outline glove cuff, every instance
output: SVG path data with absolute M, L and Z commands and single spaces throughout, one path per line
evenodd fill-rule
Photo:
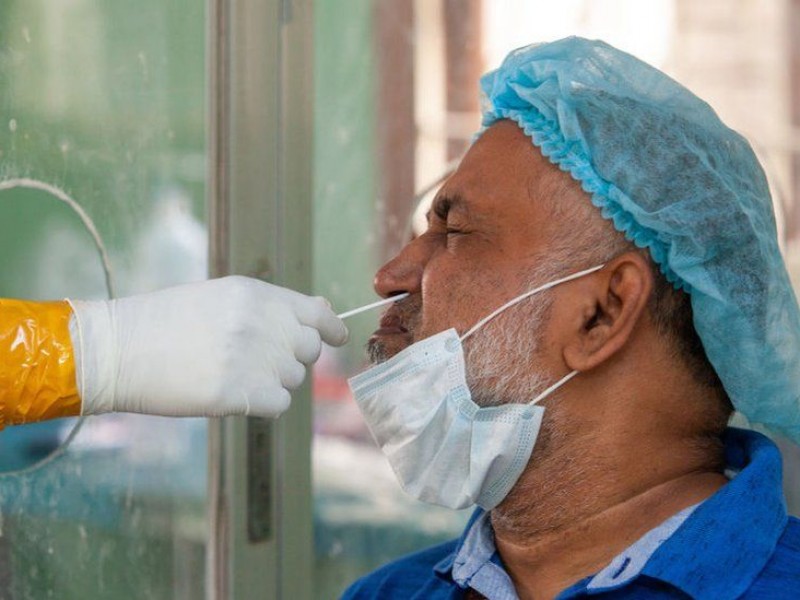
M 115 403 L 117 372 L 117 348 L 114 338 L 113 301 L 78 301 L 67 299 L 73 313 L 69 323 L 69 330 L 75 352 L 75 362 L 79 392 L 82 399 L 81 415 L 90 415 L 111 412 L 115 409 Z

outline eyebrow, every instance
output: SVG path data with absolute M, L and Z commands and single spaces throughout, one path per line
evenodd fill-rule
M 451 194 L 443 194 L 436 197 L 431 208 L 426 214 L 426 218 L 430 223 L 431 213 L 435 214 L 440 220 L 446 220 L 449 212 L 452 210 L 465 209 L 467 204 L 463 197 L 457 193 L 453 193 Z

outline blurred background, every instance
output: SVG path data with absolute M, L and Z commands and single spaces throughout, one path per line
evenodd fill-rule
M 790 275 L 800 281 L 800 0 L 559 0 L 206 0 L 4 0 L 0 8 L 0 295 L 11 297 L 49 298 L 122 296 L 230 272 L 244 272 L 326 296 L 341 311 L 373 301 L 372 273 L 413 235 L 411 220 L 420 193 L 442 178 L 462 156 L 479 126 L 478 78 L 517 46 L 573 35 L 604 39 L 666 71 L 711 104 L 726 123 L 750 139 L 769 175 Z M 0 596 L 11 598 L 107 598 L 336 597 L 357 577 L 398 556 L 456 536 L 468 515 L 418 504 L 404 496 L 384 459 L 371 442 L 345 381 L 365 366 L 363 346 L 378 319 L 372 312 L 350 321 L 352 343 L 340 350 L 327 349 L 283 424 L 222 426 L 213 421 L 108 415 L 80 422 L 70 419 L 0 431 Z M 800 459 L 797 448 L 781 442 L 786 460 L 786 487 L 792 513 L 800 512 Z M 254 533 L 251 511 L 257 502 L 267 503 L 261 534 Z

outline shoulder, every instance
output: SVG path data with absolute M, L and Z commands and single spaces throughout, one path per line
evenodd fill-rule
M 790 515 L 787 525 L 778 541 L 775 551 L 766 568 L 765 571 L 769 569 L 774 562 L 776 567 L 790 567 L 790 572 L 794 577 L 793 581 L 798 584 L 798 589 L 800 589 L 800 520 Z
M 375 598 L 386 599 L 397 598 L 408 599 L 427 588 L 431 590 L 444 582 L 438 578 L 434 571 L 435 566 L 455 552 L 457 539 L 411 554 L 389 563 L 356 581 L 343 593 L 342 600 Z M 428 594 L 419 597 L 432 597 Z
M 784 545 L 798 555 L 800 555 L 800 519 L 791 515 L 788 520 L 788 523 L 784 533 L 780 541 Z
M 800 588 L 800 521 L 795 517 L 790 517 L 787 525 L 780 538 L 773 554 L 762 571 L 743 598 L 750 599 L 768 598 L 772 600 L 787 599 L 797 599 Z

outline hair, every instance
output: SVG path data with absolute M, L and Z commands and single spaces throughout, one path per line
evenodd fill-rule
M 536 196 L 548 203 L 552 214 L 562 222 L 572 225 L 561 230 L 550 255 L 552 262 L 579 269 L 606 262 L 626 252 L 639 252 L 648 260 L 655 283 L 647 306 L 656 329 L 671 345 L 672 355 L 683 362 L 697 384 L 708 390 L 711 402 L 705 429 L 713 435 L 721 434 L 734 410 L 723 385 L 706 354 L 701 340 L 694 326 L 690 295 L 674 287 L 666 278 L 647 250 L 638 248 L 613 227 L 612 223 L 600 215 L 599 209 L 592 204 L 587 193 L 582 190 L 579 183 L 561 171 L 552 171 L 552 176 L 536 179 Z

